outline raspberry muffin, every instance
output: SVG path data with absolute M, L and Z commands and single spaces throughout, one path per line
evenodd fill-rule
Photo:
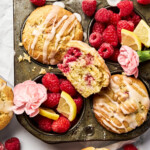
M 7 83 L 3 80 L 0 77 L 0 130 L 1 130 L 6 127 L 9 123 L 13 116 L 12 105 L 13 107 L 13 92 L 11 88 L 7 86 Z
M 68 11 L 58 6 L 52 5 L 45 5 L 47 6 L 40 7 L 34 10 L 28 18 L 22 34 L 22 42 L 26 50 L 31 57 L 41 63 L 51 65 L 55 65 L 62 61 L 63 57 L 66 52 L 66 44 L 71 40 L 82 40 L 83 38 L 83 32 L 82 27 L 80 23 L 77 19 L 75 15 Z
M 129 132 L 138 127 L 142 125 L 146 119 L 149 108 L 149 98 L 147 90 L 144 84 L 138 79 L 136 79 L 132 77 L 128 77 L 124 75 L 117 75 L 119 74 L 111 76 L 110 86 L 104 89 L 98 94 L 94 96 L 93 103 L 93 110 L 96 118 L 99 123 L 108 130 L 112 132 L 120 134 Z
M 86 98 L 92 94 L 100 92 L 101 88 L 103 87 L 107 87 L 109 83 L 110 75 L 110 73 L 103 59 L 102 58 L 95 49 L 84 43 L 80 41 L 76 41 L 74 40 L 75 41 L 71 41 L 67 44 L 68 48 L 68 51 L 64 58 L 63 63 L 58 65 L 59 68 L 67 78 L 81 95 Z

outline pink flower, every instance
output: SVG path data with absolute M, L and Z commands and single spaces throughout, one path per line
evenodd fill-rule
M 39 112 L 39 108 L 42 103 L 46 101 L 47 97 L 47 89 L 41 84 L 37 84 L 36 82 L 28 80 L 15 86 L 14 91 L 14 113 L 16 114 L 20 114 L 24 113 L 24 112 L 31 117 L 32 117 L 36 116 Z
M 130 76 L 130 75 L 134 75 L 137 79 L 138 75 L 138 71 L 139 61 L 139 57 L 136 51 L 135 51 L 131 48 L 127 46 L 122 46 L 120 50 L 120 53 L 118 57 L 118 61 L 121 66 L 126 74 Z

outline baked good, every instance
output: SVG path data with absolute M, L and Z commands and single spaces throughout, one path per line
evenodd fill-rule
M 1 130 L 6 127 L 9 123 L 13 116 L 12 105 L 13 107 L 13 92 L 11 88 L 7 86 L 7 84 L 4 80 L 0 78 L 0 130 Z
M 92 147 L 88 147 L 81 150 L 108 150 L 110 149 L 104 148 L 96 148 Z
M 146 119 L 149 108 L 149 98 L 147 90 L 144 84 L 138 79 L 132 77 L 128 77 L 124 75 L 115 74 L 117 75 L 112 75 L 109 87 L 108 87 L 104 89 L 98 94 L 94 96 L 93 101 L 93 110 L 96 118 L 99 123 L 108 130 L 119 134 L 126 133 L 136 128 L 137 127 L 141 126 Z
M 63 57 L 66 52 L 66 45 L 69 41 L 73 39 L 78 40 L 82 40 L 83 38 L 83 32 L 82 27 L 80 23 L 77 19 L 75 15 L 70 12 L 59 6 L 53 5 L 45 5 L 47 6 L 39 7 L 32 12 L 28 18 L 23 31 L 22 36 L 22 42 L 29 55 L 34 59 L 41 63 L 51 65 L 55 65 L 62 61 Z
M 95 49 L 91 47 L 87 44 L 83 42 L 74 40 L 75 41 L 71 41 L 67 44 L 68 50 L 68 51 L 64 58 L 63 63 L 58 65 L 59 68 L 67 78 L 73 85 L 76 89 L 82 96 L 86 98 L 92 94 L 100 92 L 101 88 L 103 87 L 107 87 L 109 83 L 110 75 L 110 73 L 103 59 L 102 58 Z

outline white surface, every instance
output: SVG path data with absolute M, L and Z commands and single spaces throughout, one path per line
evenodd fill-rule
M 13 59 L 14 55 L 13 46 L 13 23 L 12 18 L 13 20 L 13 15 L 12 0 L 1 0 L 0 3 L 0 19 L 1 17 L 0 24 L 0 71 L 0 75 L 4 76 L 7 80 L 13 83 Z M 60 149 L 67 150 L 80 150 L 85 147 L 89 146 L 100 147 L 107 145 L 111 142 L 83 142 L 63 144 L 56 144 L 54 145 L 50 144 L 46 144 L 33 136 L 29 133 L 16 121 L 15 117 L 14 117 L 10 124 L 4 130 L 0 131 L 0 141 L 3 142 L 7 139 L 11 137 L 17 137 L 20 139 L 21 143 L 22 150 L 62 150 Z M 150 150 L 150 131 L 143 135 L 137 143 L 139 150 Z M 112 150 L 116 150 L 113 148 L 111 147 Z

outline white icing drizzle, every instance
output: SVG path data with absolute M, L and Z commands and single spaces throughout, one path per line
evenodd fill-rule
M 3 83 L 0 85 L 0 91 L 4 89 L 5 88 L 7 84 L 5 82 L 1 82 Z
M 82 20 L 81 15 L 78 13 L 74 13 L 74 14 L 79 22 L 83 21 Z
M 57 28 L 61 25 L 63 21 L 67 19 L 69 17 L 66 15 L 65 14 L 57 24 L 55 27 L 56 18 L 53 24 L 52 30 L 51 31 L 48 35 L 46 40 L 45 41 L 43 49 L 43 61 L 46 62 L 47 56 L 47 49 L 50 42 L 54 37 L 56 33 Z
M 53 5 L 55 5 L 59 6 L 63 8 L 65 8 L 65 4 L 62 2 L 54 2 Z
M 75 15 L 70 15 L 68 19 L 66 21 L 61 29 L 57 35 L 56 33 L 56 37 L 55 48 L 57 47 L 61 37 L 64 33 L 67 28 L 71 23 L 72 22 L 74 21 L 75 17 Z
M 1 112 L 8 113 L 13 110 L 13 105 L 11 101 L 0 101 L 0 110 Z
M 107 0 L 107 1 L 110 6 L 117 6 L 117 4 L 122 0 Z
M 102 120 L 105 125 L 114 131 L 118 133 L 122 133 L 117 129 L 123 129 L 127 132 L 128 131 L 124 124 L 126 121 L 131 129 L 135 129 L 138 125 L 137 121 L 136 120 L 136 114 L 131 110 L 136 111 L 137 108 L 139 112 L 143 118 L 144 119 L 146 119 L 146 116 L 141 110 L 138 103 L 141 102 L 145 107 L 148 106 L 149 108 L 149 101 L 148 94 L 135 83 L 132 83 L 132 80 L 131 80 L 124 76 L 123 78 L 123 82 L 125 85 L 128 91 L 129 95 L 129 97 L 127 97 L 127 99 L 119 104 L 118 102 L 113 100 L 108 94 L 104 93 L 102 94 L 107 97 L 107 99 L 111 102 L 107 102 L 106 104 L 106 100 L 105 98 L 97 97 L 94 99 L 98 102 L 94 105 L 94 112 L 97 116 L 102 117 L 103 117 Z M 114 80 L 111 79 L 111 85 L 110 83 L 111 90 L 115 93 L 119 92 L 121 90 L 120 87 L 113 81 L 117 81 L 117 78 L 113 78 Z M 121 124 L 121 126 L 117 125 L 111 118 L 113 117 L 118 120 Z M 134 87 L 138 88 L 138 90 L 143 94 L 138 93 Z M 131 81 L 132 85 L 129 84 Z M 122 111 L 121 113 L 119 110 L 119 109 Z M 115 112 L 113 111 L 115 108 Z M 141 96 L 144 95 L 146 96 Z M 115 107 L 112 106 L 114 105 Z M 107 115 L 108 117 L 105 116 Z M 134 99 L 135 98 L 137 99 Z

